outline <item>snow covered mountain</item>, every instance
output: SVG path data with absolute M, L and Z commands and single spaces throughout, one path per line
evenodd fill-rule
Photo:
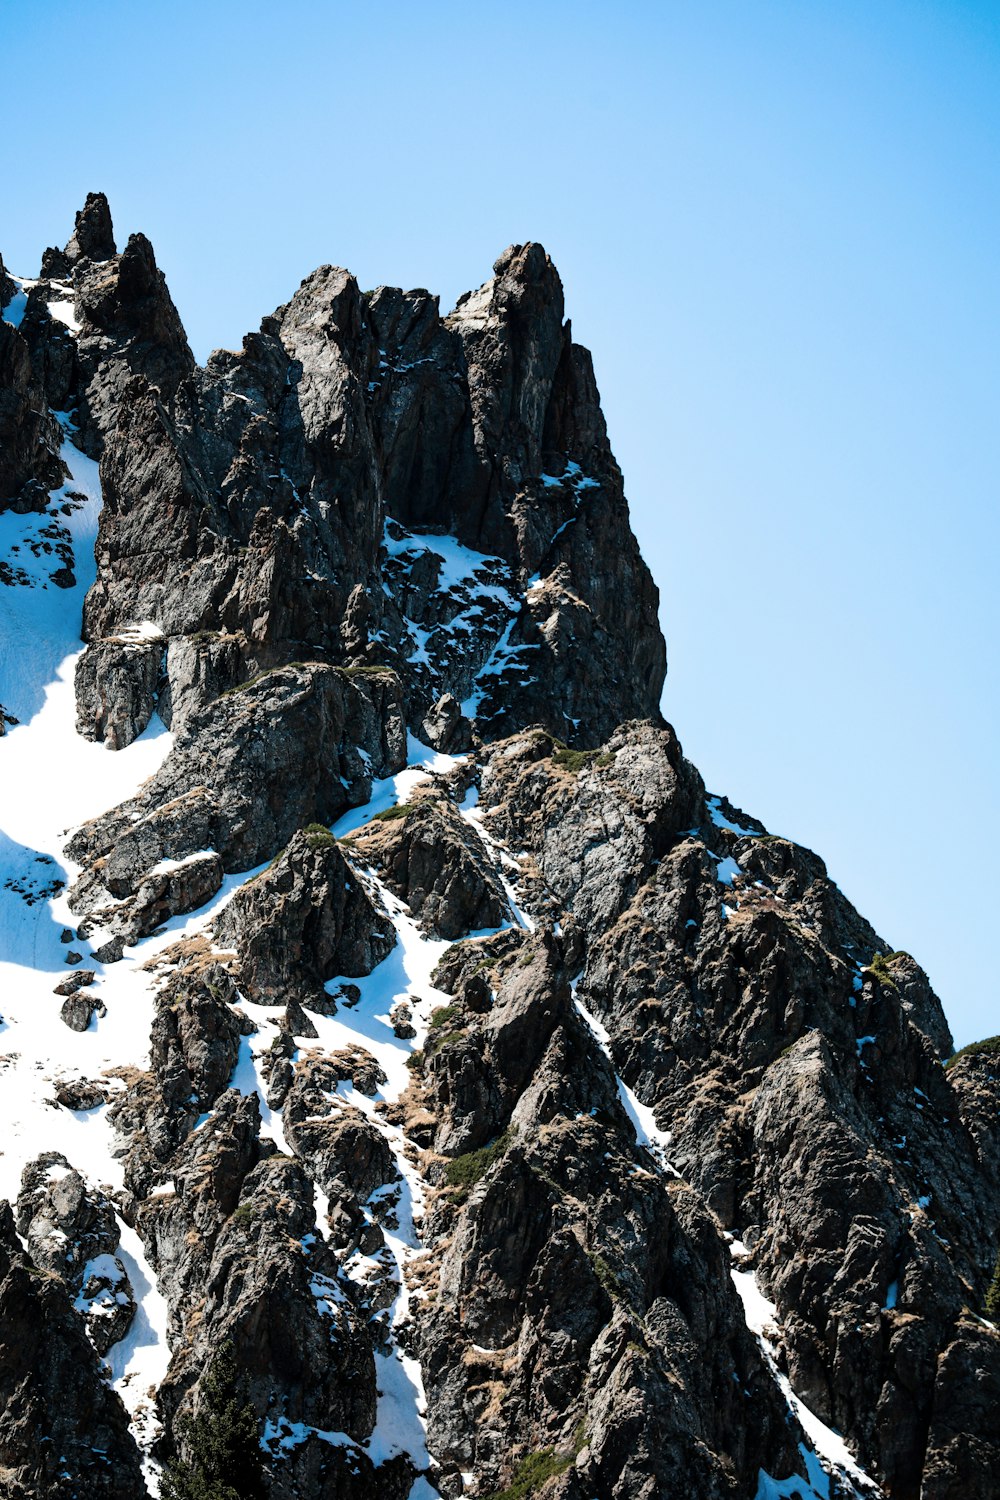
M 277 1500 L 428 1500 L 439 1497 L 982 1500 L 1000 1493 L 1000 1335 L 987 1313 L 1000 1236 L 1000 1041 L 952 1055 L 946 1019 L 917 962 L 883 942 L 828 879 L 822 862 L 707 790 L 658 710 L 665 666 L 655 587 L 636 547 L 588 353 L 573 342 L 557 273 L 540 245 L 513 246 L 446 318 L 427 291 L 361 290 L 347 272 L 322 266 L 242 346 L 196 365 L 148 241 L 136 234 L 118 254 L 106 199 L 90 195 L 65 250 L 48 250 L 37 278 L 0 277 L 0 1493 L 12 1497 L 270 1496 Z M 237 1433 L 236 1411 L 260 1440 L 227 1477 L 205 1433 Z

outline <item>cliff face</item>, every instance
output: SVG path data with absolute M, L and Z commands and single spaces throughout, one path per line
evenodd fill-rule
M 281 1500 L 543 1495 L 554 1500 L 883 1496 L 896 1500 L 988 1500 L 1000 1471 L 1000 1334 L 983 1313 L 1000 1239 L 1000 1046 L 955 1059 L 942 1008 L 915 960 L 882 941 L 829 880 L 822 862 L 707 790 L 658 708 L 665 667 L 655 587 L 636 547 L 588 353 L 573 343 L 557 272 L 540 245 L 513 246 L 446 318 L 427 291 L 361 290 L 348 272 L 324 266 L 234 351 L 196 366 L 148 240 L 135 234 L 118 254 L 106 200 L 90 195 L 65 251 L 47 251 L 38 280 L 0 275 L 0 727 L 2 1007 L 0 1298 L 0 1489 L 15 1497 L 155 1494 L 164 1462 L 201 1466 L 226 1345 L 261 1439 L 260 1491 Z

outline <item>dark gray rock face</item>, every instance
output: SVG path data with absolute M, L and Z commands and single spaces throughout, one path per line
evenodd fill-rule
M 138 234 L 116 255 L 106 201 L 91 194 L 65 252 L 51 252 L 24 323 L 32 371 L 53 408 L 75 411 L 82 447 L 103 459 L 104 508 L 98 547 L 99 577 L 85 608 L 85 633 L 95 643 L 149 620 L 171 641 L 222 630 L 238 648 L 218 689 L 302 656 L 329 662 L 387 661 L 403 675 L 409 720 L 416 726 L 444 695 L 475 699 L 480 730 L 492 738 L 538 720 L 572 742 L 601 740 L 622 720 L 655 712 L 665 666 L 654 587 L 631 535 L 619 472 L 610 451 L 588 356 L 571 341 L 558 274 L 539 245 L 512 247 L 497 263 L 495 277 L 444 320 L 430 294 L 385 288 L 364 296 L 347 271 L 323 266 L 235 352 L 219 351 L 197 370 L 149 242 Z M 422 532 L 444 533 L 503 564 L 516 588 L 535 578 L 524 597 L 477 591 L 467 601 L 459 654 L 441 638 L 430 673 L 412 635 L 429 606 L 420 589 L 386 599 L 379 576 L 384 521 L 390 516 Z M 47 313 L 46 286 L 73 300 L 80 328 L 74 337 Z
M 46 250 L 38 283 L 30 291 L 20 330 L 29 350 L 35 376 L 41 383 L 50 409 L 74 415 L 78 443 L 91 457 L 99 457 L 123 410 L 123 403 L 135 377 L 149 382 L 170 400 L 180 381 L 194 370 L 194 362 L 181 324 L 148 240 L 142 235 L 132 235 L 121 255 L 116 253 L 108 205 L 102 194 L 90 194 L 65 251 Z M 49 311 L 50 301 L 72 307 L 72 329 Z
M 400 895 L 426 928 L 440 937 L 454 939 L 466 936 L 471 930 L 498 927 L 509 915 L 507 899 L 479 839 L 449 802 L 428 798 L 415 803 L 404 815 L 372 823 L 355 835 L 352 842 L 361 856 L 382 872 L 391 888 Z
M 208 1294 L 187 1369 L 199 1371 L 211 1346 L 231 1338 L 240 1366 L 248 1372 L 250 1396 L 261 1415 L 268 1411 L 325 1430 L 346 1431 L 362 1441 L 375 1425 L 375 1376 L 370 1339 L 336 1277 L 335 1265 L 317 1247 L 303 1248 L 301 1241 L 315 1226 L 312 1188 L 298 1164 L 275 1156 L 261 1161 L 244 1180 L 239 1200 L 217 1233 L 205 1285 Z M 180 1368 L 167 1379 L 180 1378 Z
M 63 280 L 71 276 L 74 267 L 82 260 L 106 261 L 113 258 L 117 254 L 109 205 L 104 193 L 88 193 L 83 209 L 76 214 L 74 231 L 63 251 L 51 247 L 43 253 L 41 273 L 43 279 Z
M 141 640 L 125 637 L 92 643 L 82 655 L 76 667 L 77 732 L 87 739 L 105 742 L 110 750 L 122 749 L 136 739 L 148 725 L 154 709 L 163 653 L 163 640 Z
M 992 1387 L 994 1352 L 985 1357 L 968 1306 L 980 1306 L 996 1255 L 997 1201 L 992 1186 L 983 1199 L 985 1160 L 960 1125 L 963 1101 L 940 1066 L 951 1042 L 936 997 L 908 954 L 875 959 L 886 947 L 840 895 L 813 854 L 761 833 L 739 834 L 707 806 L 696 827 L 679 831 L 616 920 L 600 910 L 579 992 L 610 1030 L 616 1064 L 673 1135 L 672 1160 L 721 1218 L 751 1244 L 758 1276 L 777 1303 L 792 1386 L 821 1418 L 846 1433 L 891 1496 L 917 1495 L 928 1474 L 968 1475 L 975 1494 L 988 1494 L 991 1439 L 974 1460 L 967 1445 L 936 1450 L 933 1424 L 939 1364 L 949 1368 L 949 1399 L 959 1406 Z
M 357 1500 L 407 1500 L 414 1484 L 414 1468 L 404 1456 L 392 1457 L 376 1467 L 364 1449 L 351 1445 L 335 1447 L 312 1434 L 290 1451 L 281 1448 L 277 1439 L 273 1445 L 275 1454 L 270 1483 L 272 1500 L 303 1500 L 307 1496 L 318 1500 L 334 1500 L 349 1494 Z
M 2 255 L 0 255 L 0 311 L 6 307 L 15 294 L 16 288 L 14 281 L 8 274 L 3 261 Z
M 189 713 L 214 701 L 228 688 L 241 682 L 243 675 L 241 638 L 235 634 L 207 632 L 196 636 L 174 636 L 167 647 L 165 668 L 167 677 L 160 682 L 156 709 L 163 723 L 172 730 L 177 730 Z
M 198 943 L 189 950 L 183 946 L 167 951 L 173 968 L 157 992 L 150 1042 L 149 1071 L 132 1078 L 127 1092 L 115 1096 L 109 1115 L 126 1143 L 125 1180 L 128 1192 L 142 1200 L 163 1176 L 179 1151 L 178 1167 L 187 1164 L 197 1123 L 225 1094 L 239 1055 L 240 1039 L 252 1031 L 252 1023 L 231 1005 L 238 993 L 229 971 Z M 237 1095 L 225 1095 L 228 1102 L 215 1132 L 216 1157 L 226 1156 L 225 1169 L 215 1173 L 216 1183 L 229 1182 L 229 1192 L 238 1196 L 240 1181 L 256 1160 L 254 1137 L 259 1113 L 240 1104 Z M 193 1140 L 194 1153 L 207 1148 L 208 1136 Z
M 300 1004 L 324 1007 L 323 984 L 338 975 L 356 977 L 368 974 L 384 959 L 396 941 L 393 926 L 328 833 L 320 827 L 297 832 L 273 866 L 240 889 L 224 909 L 215 925 L 219 943 L 236 948 L 244 993 L 260 1004 L 283 1004 L 294 998 Z
M 549 936 L 524 962 L 509 964 L 490 1012 L 470 1026 L 468 1044 L 456 1037 L 430 1050 L 424 1065 L 425 1102 L 441 1121 L 440 1146 L 450 1154 L 468 1151 L 487 1108 L 462 1113 L 469 1076 L 444 1065 L 448 1056 L 482 1057 L 495 1107 L 490 1133 L 510 1123 L 478 1183 L 438 1200 L 433 1227 L 444 1241 L 435 1301 L 422 1325 L 421 1354 L 430 1398 L 431 1444 L 445 1471 L 470 1470 L 495 1485 L 511 1475 L 511 1453 L 558 1453 L 577 1476 L 580 1494 L 634 1495 L 727 1494 L 735 1480 L 753 1494 L 759 1467 L 793 1466 L 785 1413 L 762 1369 L 725 1271 L 726 1251 L 694 1193 L 678 1184 L 669 1189 L 636 1143 L 618 1099 L 614 1075 L 571 1003 L 560 944 Z
M 754 1500 L 765 1493 L 838 1500 L 871 1490 L 818 1458 L 786 1392 L 839 1434 L 889 1500 L 993 1500 L 1000 1461 L 1000 1337 L 990 1314 L 1000 1232 L 1000 1050 L 990 1044 L 956 1058 L 939 1001 L 914 958 L 890 950 L 830 881 L 823 862 L 706 790 L 657 708 L 665 667 L 655 588 L 637 551 L 588 353 L 573 342 L 558 274 L 540 245 L 511 246 L 448 317 L 426 290 L 362 292 L 348 271 L 322 266 L 253 334 L 197 369 L 149 242 L 135 234 L 118 254 L 106 199 L 90 194 L 65 250 L 47 250 L 41 276 L 0 327 L 0 505 L 21 515 L 58 589 L 74 582 L 64 442 L 100 458 L 103 504 L 76 679 L 78 733 L 116 752 L 163 721 L 173 746 L 138 792 L 72 833 L 74 927 L 61 930 L 59 1053 L 79 1047 L 80 1066 L 48 1076 L 54 1130 L 114 1131 L 113 1189 L 88 1180 L 43 1139 L 25 1170 L 14 1221 L 0 1206 L 0 1492 L 14 1496 L 143 1496 L 127 1416 L 96 1361 L 123 1337 L 146 1291 L 118 1237 L 135 1230 L 168 1310 L 156 1455 L 187 1454 L 184 1415 L 199 1408 L 211 1353 L 230 1341 L 261 1431 L 270 1500 L 405 1500 L 431 1454 L 423 1493 L 571 1500 Z M 136 1015 L 152 1017 L 148 1052 L 99 1072 Z M 744 1316 L 751 1276 L 775 1311 L 758 1338 Z M 15 556 L 0 566 L 0 588 L 25 582 Z M 16 1020 L 1 1063 L 17 1082 Z M 0 304 L 16 293 L 0 263 Z
M 657 593 L 628 527 L 620 474 L 610 450 L 588 353 L 572 343 L 570 325 L 562 323 L 563 295 L 558 275 L 540 245 L 513 246 L 496 262 L 494 278 L 459 304 L 447 322 L 461 335 L 467 359 L 476 448 L 494 476 L 480 533 L 488 549 L 510 556 L 514 538 L 523 579 L 539 576 L 510 639 L 520 658 L 514 670 L 499 671 L 483 710 L 492 737 L 532 721 L 541 722 L 572 744 L 599 744 L 623 721 L 656 713 L 665 669 L 663 641 L 656 623 Z M 574 721 L 588 724 L 585 735 Z
M 397 678 L 384 671 L 349 675 L 330 667 L 307 664 L 276 671 L 225 695 L 185 720 L 170 756 L 132 802 L 82 827 L 66 847 L 75 861 L 91 866 L 99 860 L 102 884 L 118 899 L 136 893 L 149 872 L 162 860 L 182 860 L 207 849 L 215 849 L 226 869 L 248 869 L 285 844 L 295 830 L 311 822 L 330 824 L 349 807 L 367 800 L 372 774 L 385 776 L 402 768 L 406 755 Z
M 489 759 L 482 781 L 482 801 L 489 809 L 489 821 L 513 847 L 532 852 L 544 884 L 555 896 L 559 909 L 569 909 L 583 924 L 604 926 L 613 919 L 683 829 L 700 820 L 704 791 L 699 774 L 684 758 L 671 728 L 638 722 L 620 727 L 601 752 L 588 756 L 559 749 L 546 734 L 529 733 L 499 745 Z
M 379 1187 L 394 1180 L 398 1175 L 384 1136 L 356 1107 L 331 1104 L 331 1099 L 347 1071 L 336 1059 L 306 1059 L 295 1068 L 294 1080 L 283 1106 L 288 1140 L 322 1190 L 339 1204 L 330 1217 L 349 1218 L 352 1200 L 365 1201 Z
M 156 387 L 166 399 L 173 395 L 182 379 L 194 369 L 194 362 L 181 323 L 155 259 L 152 247 L 144 235 L 133 234 L 121 255 L 108 258 L 82 257 L 74 268 L 73 283 L 81 325 L 76 344 L 77 373 L 76 386 L 78 419 L 86 448 L 96 457 L 116 425 L 134 377 L 140 377 Z
M 143 877 L 134 893 L 112 903 L 109 893 L 102 883 L 103 870 L 96 868 L 74 887 L 75 910 L 88 915 L 79 930 L 95 943 L 94 954 L 102 963 L 114 962 L 121 958 L 124 947 L 154 933 L 173 916 L 187 913 L 202 907 L 220 888 L 223 878 L 223 864 L 219 856 L 211 850 L 193 854 L 176 861 L 168 859 L 155 866 Z
M 82 259 L 94 261 L 108 261 L 117 254 L 109 203 L 104 193 L 88 193 L 83 209 L 76 216 L 74 231 L 65 248 L 64 255 L 71 265 Z
M 138 1454 L 121 1401 L 109 1387 L 62 1280 L 36 1268 L 18 1243 L 9 1205 L 0 1203 L 0 1472 L 5 1493 L 18 1500 L 42 1496 L 85 1494 L 97 1500 L 134 1500 L 145 1493 Z
M 59 1153 L 45 1153 L 25 1168 L 17 1204 L 17 1229 L 28 1242 L 28 1251 L 37 1266 L 60 1273 L 75 1290 L 79 1290 L 86 1263 L 102 1254 L 115 1251 L 119 1236 L 112 1205 L 102 1192 L 89 1194 L 82 1178 Z
M 513 246 L 496 262 L 494 278 L 462 300 L 441 325 L 435 301 L 425 293 L 376 292 L 369 309 L 381 356 L 371 388 L 372 421 L 382 441 L 389 512 L 408 529 L 453 534 L 470 549 L 504 559 L 522 585 L 534 580 L 492 639 L 478 685 L 476 715 L 481 734 L 491 739 L 538 721 L 573 744 L 598 744 L 623 720 L 656 713 L 666 663 L 656 618 L 657 594 L 629 530 L 621 478 L 608 444 L 588 354 L 572 342 L 559 276 L 540 245 Z M 461 700 L 467 697 L 464 653 L 433 684 Z M 433 435 L 430 454 L 421 451 L 419 435 Z M 403 617 L 421 624 L 419 614 L 403 607 Z
M 157 1011 L 151 1035 L 151 1067 L 158 1080 L 162 1097 L 167 1105 L 200 1115 L 211 1107 L 227 1085 L 237 1060 L 240 1036 L 248 1029 L 242 1016 L 230 1007 L 237 991 L 229 974 L 221 965 L 210 962 L 196 962 L 188 973 L 182 961 L 178 972 L 158 994 Z
M 940 1244 L 942 1215 L 922 1196 L 910 1197 L 913 1165 L 893 1162 L 884 1146 L 875 1156 L 867 1111 L 843 1085 L 830 1050 L 814 1032 L 768 1071 L 756 1095 L 750 1121 L 753 1144 L 760 1152 L 755 1194 L 770 1205 L 757 1248 L 779 1302 L 796 1310 L 788 1329 L 790 1374 L 815 1408 L 855 1433 L 867 1458 L 877 1463 L 893 1493 L 918 1493 L 927 1466 L 955 1481 L 967 1461 L 948 1441 L 939 1451 L 933 1416 L 945 1367 L 948 1371 L 948 1404 L 980 1403 L 996 1411 L 997 1386 L 988 1349 L 981 1346 L 978 1323 L 968 1310 L 961 1251 L 956 1266 Z M 983 1437 L 977 1469 L 995 1450 L 995 1439 Z M 786 1246 L 794 1242 L 800 1254 L 787 1264 Z M 923 1379 L 914 1386 L 914 1372 L 923 1366 Z M 790 1096 L 796 1100 L 794 1115 L 787 1109 Z
M 437 749 L 447 753 L 463 753 L 471 748 L 471 725 L 462 713 L 460 706 L 451 693 L 445 693 L 435 704 L 423 721 L 422 728 L 425 739 Z
M 46 489 L 60 482 L 61 468 L 57 455 L 61 439 L 59 427 L 46 409 L 42 387 L 34 372 L 28 347 L 19 330 L 0 319 L 0 510 L 44 510 L 47 499 Z
M 102 1190 L 90 1188 L 63 1155 L 49 1152 L 36 1159 L 23 1172 L 21 1191 L 17 1200 L 17 1228 L 36 1267 L 62 1277 L 84 1315 L 88 1334 L 98 1354 L 102 1355 L 127 1332 L 135 1313 L 134 1292 L 124 1265 L 116 1256 L 120 1235 L 113 1205 Z

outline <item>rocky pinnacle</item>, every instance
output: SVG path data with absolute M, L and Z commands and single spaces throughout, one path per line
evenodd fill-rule
M 656 587 L 637 547 L 589 353 L 573 341 L 558 271 L 540 244 L 512 245 L 446 316 L 427 290 L 362 289 L 346 269 L 321 266 L 241 344 L 197 364 L 149 240 L 132 232 L 118 251 L 107 199 L 90 193 L 64 249 L 47 249 L 37 278 L 0 266 L 0 860 L 0 1073 L 0 1491 L 13 1499 L 216 1494 L 218 1452 L 256 1428 L 249 1484 L 276 1500 L 991 1500 L 1000 1474 L 1000 1334 L 990 1313 L 1000 1240 L 1000 1042 L 955 1056 L 943 1010 L 917 960 L 879 936 L 831 881 L 822 861 L 707 789 L 659 708 L 666 667 Z

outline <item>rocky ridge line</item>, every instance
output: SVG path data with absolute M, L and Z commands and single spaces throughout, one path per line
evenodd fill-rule
M 100 455 L 103 504 L 73 704 L 60 708 L 65 743 L 153 773 L 112 810 L 83 821 L 62 853 L 72 904 L 15 855 L 6 900 L 48 966 L 71 963 L 62 1073 L 15 1004 L 8 1076 L 52 1091 L 24 1153 L 16 1210 L 25 1245 L 0 1286 L 0 1338 L 40 1315 L 54 1348 L 90 1337 L 78 1395 L 107 1406 L 104 1457 L 75 1446 L 66 1456 L 68 1493 L 141 1493 L 137 1471 L 179 1451 L 213 1348 L 231 1342 L 261 1429 L 270 1494 L 289 1499 L 538 1494 L 555 1498 L 873 1495 L 924 1500 L 990 1496 L 1000 1422 L 1000 1340 L 981 1310 L 1000 1232 L 999 1084 L 989 1050 L 956 1061 L 940 1005 L 913 959 L 890 951 L 829 881 L 822 863 L 706 791 L 657 709 L 664 662 L 652 583 L 637 553 L 587 354 L 572 342 L 557 274 L 540 246 L 513 247 L 446 319 L 427 292 L 361 291 L 346 272 L 321 267 L 242 347 L 196 368 L 149 243 L 135 235 L 119 257 L 105 200 L 91 194 L 65 252 L 47 252 L 35 283 L 0 275 L 0 508 L 31 542 L 37 566 L 7 565 L 3 587 L 34 605 L 50 583 L 71 601 L 83 555 L 74 534 L 44 536 L 75 502 L 62 466 Z M 0 1464 L 12 1494 L 58 1493 L 24 1425 L 56 1435 L 63 1365 L 37 1360 L 28 1386 L 0 1392 Z M 42 714 L 5 738 L 5 749 L 52 730 Z M 21 1294 L 35 1275 L 52 1279 L 41 1314 Z M 72 1122 L 89 1120 L 85 1165 Z

